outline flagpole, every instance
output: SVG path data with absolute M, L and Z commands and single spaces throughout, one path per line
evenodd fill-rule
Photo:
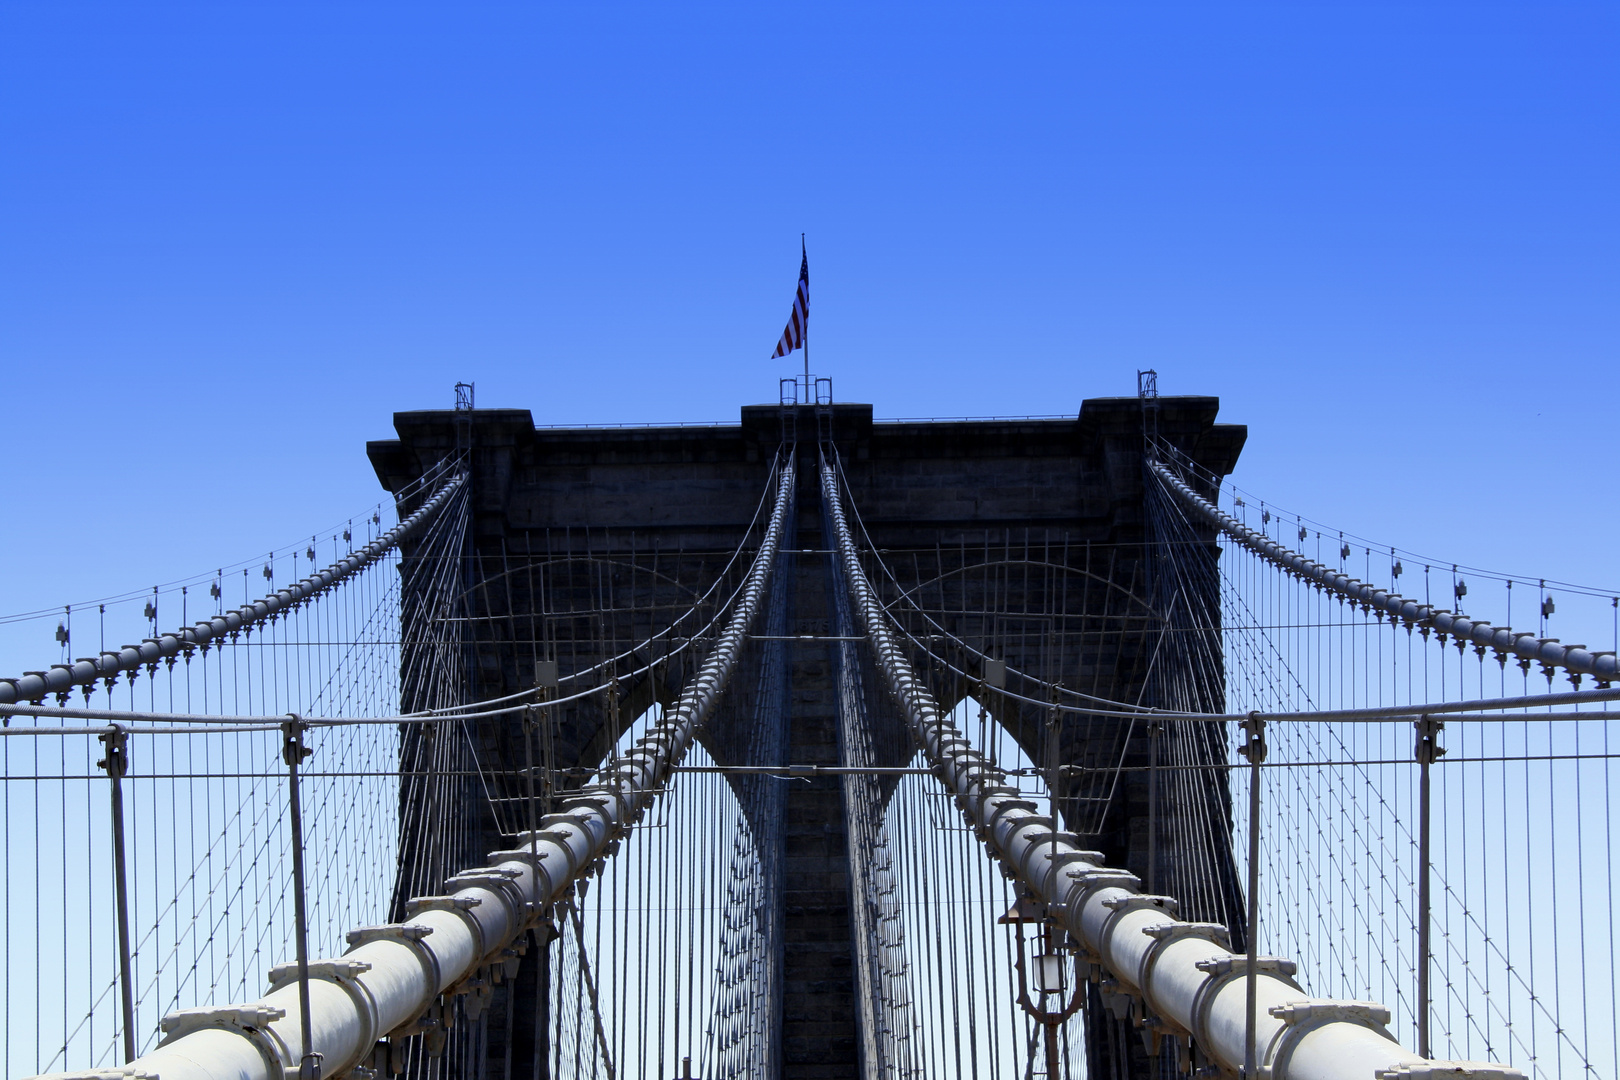
M 810 369 L 808 358 L 808 295 L 807 297 L 803 342 L 804 358 L 803 356 L 806 393 L 805 400 L 806 404 L 814 404 L 811 394 Z M 807 253 L 805 249 L 805 234 L 801 232 L 801 250 L 805 256 L 807 269 Z

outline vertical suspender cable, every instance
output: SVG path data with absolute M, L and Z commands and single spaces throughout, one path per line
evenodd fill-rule
M 115 653 L 103 650 L 97 657 L 55 666 L 44 672 L 0 680 L 0 703 L 13 704 L 40 700 L 50 694 L 64 693 L 76 686 L 92 686 L 98 680 L 110 680 L 123 672 L 132 673 L 189 649 L 222 639 L 227 635 L 262 625 L 265 621 L 319 595 L 373 563 L 436 519 L 438 513 L 466 483 L 463 476 L 451 477 L 410 516 L 367 547 L 306 578 L 241 607 L 145 641 L 140 646 L 128 646 Z

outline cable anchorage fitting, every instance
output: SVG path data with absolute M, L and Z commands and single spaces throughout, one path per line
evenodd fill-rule
M 115 723 L 110 725 L 107 732 L 98 736 L 98 740 L 105 745 L 106 751 L 102 759 L 96 762 L 97 767 L 104 769 L 110 777 L 121 778 L 127 775 L 128 761 L 127 741 L 128 731 Z
M 1439 745 L 1439 733 L 1445 727 L 1444 722 L 1433 716 L 1423 715 L 1413 722 L 1416 733 L 1415 739 L 1414 756 L 1417 762 L 1427 765 L 1433 763 L 1446 753 L 1446 749 Z
M 1247 734 L 1247 740 L 1237 748 L 1238 754 L 1255 766 L 1266 760 L 1268 747 L 1264 735 L 1266 723 L 1258 711 L 1249 713 L 1247 718 L 1239 722 L 1239 728 Z
M 289 714 L 290 718 L 281 724 L 283 735 L 282 755 L 284 763 L 290 766 L 296 766 L 312 755 L 314 751 L 303 743 L 303 733 L 310 725 L 295 714 Z

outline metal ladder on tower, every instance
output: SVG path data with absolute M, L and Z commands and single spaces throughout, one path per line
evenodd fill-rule
M 818 443 L 831 444 L 833 435 L 832 379 L 817 377 L 813 384 L 813 397 Z

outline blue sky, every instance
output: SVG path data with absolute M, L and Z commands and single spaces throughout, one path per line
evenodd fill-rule
M 1071 413 L 1085 397 L 1133 393 L 1137 368 L 1156 367 L 1163 392 L 1220 395 L 1225 419 L 1251 425 L 1237 482 L 1293 510 L 1440 557 L 1605 586 L 1612 585 L 1620 231 L 1620 7 L 1553 3 L 814 5 L 9 3 L 0 6 L 0 353 L 7 403 L 0 476 L 13 511 L 0 534 L 0 610 L 10 612 L 138 587 L 298 541 L 378 498 L 363 442 L 390 435 L 394 410 L 449 406 L 457 379 L 477 382 L 479 405 L 529 407 L 539 423 L 730 420 L 799 364 L 768 359 L 791 300 L 800 231 L 810 234 L 813 367 L 883 417 Z

